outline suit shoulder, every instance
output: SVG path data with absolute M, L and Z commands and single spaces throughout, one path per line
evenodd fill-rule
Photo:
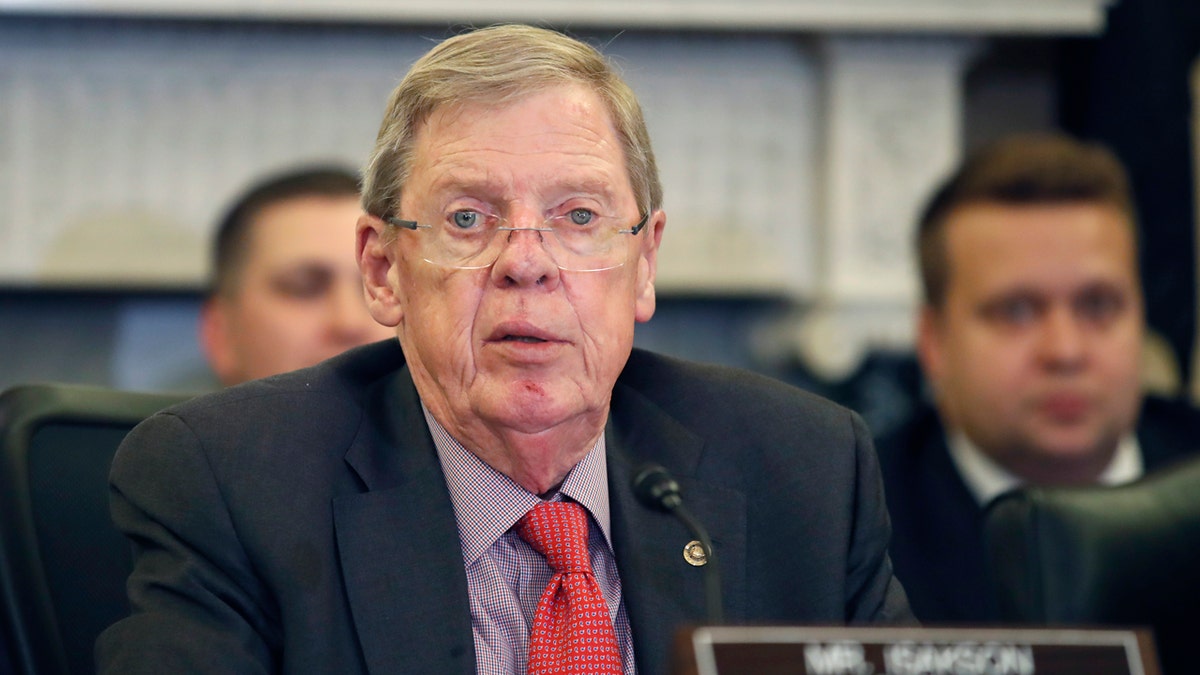
M 732 414 L 743 414 L 755 409 L 767 415 L 793 416 L 798 413 L 812 417 L 844 417 L 854 414 L 850 410 L 830 400 L 768 376 L 729 366 L 700 363 L 635 349 L 618 381 L 618 389 L 626 387 L 663 409 L 674 414 L 702 411 L 726 411 Z
M 890 503 L 897 507 L 906 502 L 927 500 L 928 495 L 923 494 L 931 482 L 940 481 L 954 483 L 956 472 L 946 447 L 944 430 L 937 412 L 931 405 L 923 405 L 913 412 L 905 422 L 873 440 Z
M 358 419 L 364 399 L 375 386 L 395 374 L 404 362 L 399 346 L 383 342 L 355 349 L 311 367 L 248 382 L 205 394 L 171 407 L 160 413 L 179 417 L 187 426 L 205 434 L 238 435 L 248 438 L 268 434 L 278 437 L 287 435 L 302 436 L 329 430 Z
M 1137 434 L 1147 468 L 1156 469 L 1183 458 L 1200 454 L 1200 410 L 1185 400 L 1164 398 L 1156 396 L 1147 396 L 1144 400 L 1137 428 Z
M 1144 424 L 1169 426 L 1189 430 L 1200 430 L 1200 409 L 1185 400 L 1177 398 L 1169 398 L 1153 395 L 1149 395 L 1144 398 L 1140 423 Z
M 922 405 L 912 412 L 904 421 L 887 432 L 875 436 L 875 446 L 883 461 L 898 463 L 914 461 L 944 443 L 944 430 L 936 409 L 928 405 Z

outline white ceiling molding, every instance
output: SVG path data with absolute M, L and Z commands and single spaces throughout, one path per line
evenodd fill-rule
M 1107 7 L 1119 0 L 506 0 L 127 0 L 0 0 L 0 13 L 17 11 L 56 14 L 91 14 L 191 18 L 263 19 L 277 20 L 486 23 L 502 21 L 532 22 L 577 27 L 727 30 L 978 33 L 999 34 L 1091 34 L 1103 31 Z

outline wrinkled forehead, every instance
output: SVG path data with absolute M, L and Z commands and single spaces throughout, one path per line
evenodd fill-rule
M 416 130 L 405 196 L 420 198 L 423 193 L 467 190 L 501 198 L 525 190 L 574 190 L 616 201 L 635 198 L 624 150 L 607 109 L 597 94 L 580 86 L 564 86 L 539 91 L 499 107 L 475 102 L 462 103 L 437 110 Z

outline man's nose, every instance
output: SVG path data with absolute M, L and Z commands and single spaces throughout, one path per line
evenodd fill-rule
M 510 221 L 505 228 L 496 232 L 496 245 L 500 247 L 497 259 L 492 269 L 493 280 L 503 284 L 520 286 L 532 284 L 551 285 L 557 282 L 560 271 L 550 251 L 550 238 L 555 236 L 542 219 L 531 214 L 518 220 Z
M 1085 328 L 1080 320 L 1068 307 L 1052 308 L 1043 319 L 1039 345 L 1042 358 L 1047 364 L 1057 368 L 1073 368 L 1083 363 L 1086 352 L 1086 341 Z

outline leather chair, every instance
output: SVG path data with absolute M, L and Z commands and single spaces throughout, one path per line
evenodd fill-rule
M 123 584 L 132 567 L 131 547 L 109 520 L 107 476 L 115 450 L 130 428 L 158 410 L 190 397 L 183 394 L 148 394 L 69 384 L 20 385 L 0 393 L 0 617 L 14 672 L 24 675 L 94 673 L 93 642 L 102 629 L 129 611 Z
M 1000 497 L 987 509 L 985 535 L 990 575 L 1003 621 L 1045 625 L 1150 626 L 1153 630 L 1165 675 L 1200 672 L 1200 656 L 1194 649 L 1200 639 L 1200 461 L 1199 457 L 1160 470 L 1136 482 L 1118 487 L 1053 488 L 1024 488 Z

